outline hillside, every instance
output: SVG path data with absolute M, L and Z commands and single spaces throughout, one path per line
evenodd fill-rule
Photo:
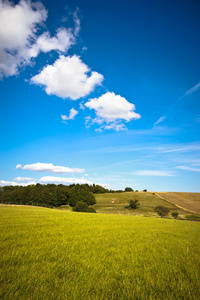
M 163 199 L 169 201 L 174 204 L 184 209 L 197 214 L 200 214 L 200 193 L 194 193 L 176 192 L 159 192 L 155 194 L 157 194 Z
M 176 206 L 175 203 L 172 203 L 163 199 L 158 195 L 151 192 L 124 192 L 122 193 L 113 193 L 99 194 L 95 195 L 96 201 L 97 202 L 94 207 L 98 213 L 106 213 L 123 214 L 127 214 L 145 216 L 156 216 L 158 215 L 154 212 L 154 208 L 159 205 L 165 206 L 169 208 L 171 212 L 170 213 L 177 211 L 181 217 L 185 217 L 186 215 L 190 214 L 190 211 L 187 211 L 181 208 Z M 140 203 L 140 207 L 135 210 L 126 209 L 125 207 L 131 199 L 137 199 Z M 188 205 L 190 203 L 188 199 Z

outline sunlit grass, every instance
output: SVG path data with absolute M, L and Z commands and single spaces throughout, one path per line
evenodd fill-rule
M 35 207 L 0 207 L 1 259 L 0 263 L 1 271 L 1 299 L 17 299 L 188 299 L 199 299 L 200 288 L 199 275 L 199 235 L 200 223 L 196 222 L 116 215 L 78 213 Z

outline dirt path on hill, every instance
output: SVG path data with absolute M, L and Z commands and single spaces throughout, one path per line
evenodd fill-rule
M 176 205 L 181 208 L 189 211 L 193 213 L 200 214 L 200 193 L 193 193 L 175 192 L 157 192 L 156 194 L 160 197 Z

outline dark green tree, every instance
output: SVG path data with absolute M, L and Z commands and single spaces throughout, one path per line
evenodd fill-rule
M 155 213 L 156 211 L 158 215 L 162 217 L 161 218 L 169 214 L 170 210 L 169 208 L 162 206 L 156 206 L 154 209 Z
M 125 190 L 125 192 L 132 192 L 134 190 L 130 187 L 126 187 Z
M 130 200 L 129 202 L 129 206 L 131 209 L 135 209 L 139 208 L 140 204 L 138 200 L 136 199 L 134 200 Z
M 177 219 L 179 214 L 177 213 L 179 212 L 172 212 L 172 214 L 171 214 L 173 218 Z

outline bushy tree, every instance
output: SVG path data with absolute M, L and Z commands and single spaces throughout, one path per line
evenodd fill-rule
M 91 192 L 95 194 L 97 194 L 108 193 L 109 191 L 110 190 L 106 189 L 103 187 L 102 186 L 93 184 L 91 187 Z
M 163 217 L 169 214 L 170 210 L 169 208 L 162 206 L 156 206 L 154 209 L 155 213 L 156 211 L 159 216 Z
M 89 191 L 87 187 L 80 185 L 75 185 L 70 189 L 69 200 L 69 205 L 73 207 L 77 205 L 75 204 L 78 202 L 84 202 L 88 204 L 86 205 L 94 205 L 96 202 L 96 200 L 92 192 Z
M 95 209 L 91 207 L 88 207 L 87 203 L 85 202 L 79 201 L 79 203 L 78 201 L 74 207 L 73 206 L 73 211 L 80 212 L 85 212 L 96 213 Z
M 132 192 L 134 190 L 130 187 L 126 187 L 125 190 L 125 192 Z
M 172 212 L 171 216 L 172 214 L 172 218 L 173 216 L 176 220 L 177 219 L 179 214 L 177 213 L 179 212 Z
M 133 209 L 135 209 L 139 208 L 140 204 L 138 200 L 136 199 L 134 200 L 130 200 L 129 203 L 129 207 Z

